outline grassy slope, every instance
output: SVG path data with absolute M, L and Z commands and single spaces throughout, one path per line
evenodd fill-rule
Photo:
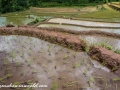
M 103 6 L 107 9 L 105 10 L 100 10 L 96 11 L 95 8 L 96 10 L 96 6 L 80 7 L 60 7 L 44 8 L 40 8 L 32 7 L 28 10 L 22 12 L 18 12 L 8 13 L 1 16 L 16 17 L 26 17 L 26 15 L 30 14 L 40 16 L 51 16 L 55 17 L 57 16 L 69 18 L 69 17 L 76 18 L 84 18 L 82 19 L 86 18 L 91 19 L 91 17 L 97 19 L 97 18 L 100 19 L 106 18 L 107 19 L 111 19 L 111 21 L 113 21 L 112 18 L 117 18 L 117 20 L 120 20 L 120 12 L 114 10 L 110 8 L 106 5 Z M 78 10 L 86 10 L 83 12 Z M 14 15 L 17 13 L 19 15 Z M 95 10 L 93 11 L 90 10 Z
M 114 10 L 108 7 L 106 6 L 108 5 L 104 5 L 104 8 L 105 6 L 106 10 L 100 10 L 96 12 L 94 12 L 87 14 L 79 16 L 79 17 L 88 18 L 92 18 L 90 17 L 95 18 L 120 18 L 120 12 Z

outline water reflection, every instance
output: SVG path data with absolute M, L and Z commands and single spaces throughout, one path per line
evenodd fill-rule
M 23 24 L 26 24 L 36 19 L 37 18 L 41 21 L 45 19 L 51 18 L 51 16 L 38 16 L 33 14 L 25 13 L 14 13 L 10 14 L 7 14 L 6 17 L 0 17 L 0 27 L 4 26 L 8 24 L 12 24 L 16 26 Z
M 79 25 L 88 26 L 101 27 L 120 27 L 120 23 L 112 23 L 100 22 L 86 21 L 78 20 L 66 19 L 58 18 L 54 18 L 52 19 L 51 19 L 47 22 L 59 23 L 63 23 L 70 24 Z
M 97 36 L 83 35 L 78 37 L 81 37 L 79 38 L 85 40 L 88 45 L 89 46 L 93 44 L 100 45 L 103 43 L 106 43 L 104 44 L 109 45 L 113 47 L 113 50 L 119 49 L 120 51 L 120 39 L 111 38 L 109 37 Z
M 6 25 L 6 17 L 0 17 L 0 26 L 2 26 Z
M 96 30 L 108 32 L 115 33 L 119 33 L 120 35 L 120 29 L 104 28 L 89 28 L 78 26 L 67 25 L 63 25 L 62 23 L 59 24 L 41 24 L 37 27 L 48 27 L 61 28 L 70 30 L 81 31 L 95 30 Z
M 33 18 L 29 18 L 21 17 L 0 17 L 0 27 L 5 26 L 7 24 L 12 24 L 16 26 L 22 24 L 26 24 L 34 20 Z

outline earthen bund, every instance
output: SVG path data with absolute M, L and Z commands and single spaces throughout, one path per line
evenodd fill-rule
M 1 27 L 0 30 L 0 35 L 20 35 L 32 37 L 38 38 L 52 43 L 60 45 L 73 50 L 78 51 L 85 51 L 86 47 L 86 43 L 78 37 L 75 35 L 68 32 L 67 33 L 59 32 L 55 32 L 55 30 L 47 30 L 40 28 L 42 29 L 38 28 L 32 27 L 25 26 L 27 27 L 22 26 L 24 27 L 20 26 L 22 27 Z M 88 55 L 92 57 L 93 59 L 97 60 L 102 63 L 104 62 L 105 67 L 106 66 L 117 73 L 119 76 L 120 74 L 120 54 L 114 53 L 114 52 L 107 49 L 103 47 L 99 46 L 95 46 L 91 47 L 88 53 Z M 85 32 L 83 30 L 83 35 Z M 119 38 L 119 35 L 116 37 Z M 88 33 L 88 32 L 86 33 L 87 35 Z M 103 33 L 104 32 L 100 33 L 103 34 Z M 75 33 L 77 33 L 76 31 Z M 112 35 L 111 33 L 110 35 Z M 80 35 L 80 32 L 79 33 Z M 106 36 L 106 33 L 105 34 Z

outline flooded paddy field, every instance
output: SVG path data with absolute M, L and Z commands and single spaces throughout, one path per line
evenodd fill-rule
M 70 19 L 56 18 L 50 18 L 52 19 L 48 19 L 46 22 L 42 23 L 39 24 L 38 27 L 42 27 L 45 28 L 43 27 L 48 28 L 59 28 L 68 30 L 77 31 L 100 31 L 112 33 L 120 34 L 120 23 L 113 23 L 101 22 L 87 21 L 83 20 L 85 21 L 81 20 L 76 20 Z
M 5 26 L 8 24 L 12 24 L 16 26 L 22 24 L 26 24 L 34 20 L 34 18 L 20 17 L 16 17 L 12 16 L 14 17 L 0 17 L 0 27 Z M 16 20 L 16 18 L 17 18 L 17 19 Z
M 35 38 L 31 37 L 14 35 L 6 36 L 0 36 L 0 85 L 8 85 L 12 83 L 16 85 L 17 84 L 30 85 L 36 83 L 40 85 L 45 85 L 48 87 L 40 88 L 0 88 L 0 90 L 120 90 L 120 76 L 113 72 L 109 69 L 104 66 L 104 63 L 101 64 L 95 60 L 88 56 L 87 52 L 77 52 L 60 46 L 56 44 L 52 44 L 48 42 Z M 120 20 L 119 12 L 115 12 L 106 10 L 97 10 L 95 6 L 93 7 L 85 7 L 59 8 L 61 7 L 55 8 L 38 8 L 32 7 L 28 10 L 21 12 L 16 12 L 4 14 L 0 15 L 0 27 L 5 26 L 8 24 L 12 24 L 16 26 L 23 24 L 27 24 L 33 21 L 37 18 L 40 22 L 44 20 L 49 19 L 47 22 L 42 23 L 37 27 L 52 27 L 78 31 L 85 31 L 94 30 L 103 31 L 107 32 L 120 34 Z M 78 35 L 78 37 L 86 42 L 88 46 L 95 45 L 100 45 L 103 43 L 112 46 L 113 51 L 117 49 L 120 50 L 120 39 L 116 39 L 111 37 L 106 37 L 98 35 L 99 36 L 91 35 Z M 71 18 L 78 18 L 81 20 L 74 20 Z M 62 18 L 55 18 L 60 17 Z M 99 21 L 101 22 L 94 22 Z M 35 28 L 32 29 L 35 30 Z
M 49 18 L 51 18 L 51 16 L 39 16 L 29 13 L 24 13 L 26 14 L 20 13 L 13 13 L 15 14 L 10 14 L 9 16 L 9 14 L 6 16 L 1 16 L 0 19 L 0 27 L 5 26 L 8 24 L 11 24 L 15 26 L 21 25 L 25 25 L 35 20 L 36 19 L 40 20 L 38 21 L 41 22 L 46 19 Z
M 120 23 L 113 23 L 99 22 L 90 21 L 76 20 L 70 19 L 56 18 L 52 18 L 54 19 L 49 19 L 48 22 L 58 23 L 62 24 L 63 23 L 70 24 L 79 25 L 88 26 L 101 27 L 119 27 L 120 29 Z
M 120 51 L 120 39 L 118 39 L 110 37 L 106 37 L 98 35 L 80 35 L 79 38 L 83 40 L 87 43 L 88 46 L 95 45 L 95 46 L 98 45 L 106 44 L 107 45 L 112 46 L 112 49 L 115 50 L 119 49 Z
M 61 24 L 50 23 L 46 23 L 42 24 L 42 22 L 39 26 L 38 24 L 38 27 L 42 27 L 53 28 L 60 28 L 69 30 L 80 31 L 88 31 L 92 30 L 101 31 L 113 33 L 120 33 L 120 28 L 103 28 L 105 27 L 101 28 L 91 27 L 86 27 L 77 25 L 73 25 Z
M 52 44 L 48 42 L 35 38 L 31 37 L 23 36 L 10 35 L 12 36 L 0 36 L 0 70 L 1 68 L 0 77 L 0 84 L 8 84 L 12 83 L 23 84 L 39 83 L 41 85 L 46 85 L 49 87 L 41 88 L 33 88 L 29 90 L 120 90 L 120 86 L 119 77 L 114 73 L 88 56 L 86 52 L 76 52 L 72 50 L 62 47 L 58 45 Z M 13 88 L 1 88 L 0 90 L 14 90 Z M 20 88 L 16 88 L 15 90 L 16 90 Z

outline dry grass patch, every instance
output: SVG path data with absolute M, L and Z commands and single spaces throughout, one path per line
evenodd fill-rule
M 60 8 L 62 7 L 58 8 L 59 7 L 55 8 L 41 8 L 31 7 L 30 10 L 32 11 L 44 13 L 73 13 L 80 12 L 76 9 L 80 9 L 78 8 Z

